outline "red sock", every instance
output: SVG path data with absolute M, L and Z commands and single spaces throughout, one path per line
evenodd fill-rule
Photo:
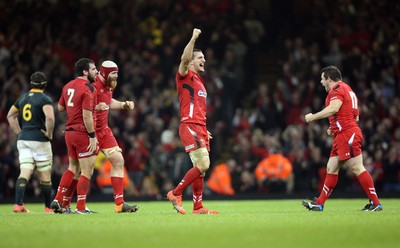
M 320 195 L 316 201 L 317 204 L 324 205 L 325 202 L 336 186 L 338 181 L 338 174 L 326 174 L 326 176 L 322 191 L 321 191 Z
M 202 201 L 202 194 L 204 190 L 204 178 L 203 176 L 199 176 L 194 180 L 192 184 L 193 198 L 193 202 L 194 204 L 193 209 L 196 210 L 203 208 Z
M 376 206 L 381 203 L 380 202 L 376 193 L 373 180 L 369 172 L 368 171 L 364 171 L 357 177 L 364 191 L 369 199 L 373 201 L 374 205 Z
M 67 191 L 74 177 L 74 173 L 72 171 L 68 170 L 66 170 L 66 171 L 63 175 L 60 181 L 59 188 L 58 186 L 56 197 L 55 195 L 55 200 L 56 200 L 60 203 L 62 203 L 63 199 L 63 197 Z
M 79 180 L 77 186 L 77 209 L 80 210 L 84 210 L 86 207 L 86 195 L 88 194 L 89 190 L 90 183 L 90 179 L 82 175 L 79 178 Z
M 73 179 L 68 189 L 65 193 L 63 197 L 62 206 L 64 209 L 66 206 L 70 206 L 70 205 L 72 198 L 73 195 L 76 189 L 78 181 L 77 179 Z
M 114 197 L 115 205 L 120 205 L 124 202 L 123 187 L 123 178 L 119 177 L 111 177 L 111 181 L 114 193 Z
M 173 191 L 173 193 L 175 196 L 182 195 L 183 191 L 191 184 L 192 184 L 194 180 L 202 174 L 198 168 L 197 167 L 193 167 L 186 173 L 184 177 L 179 184 Z

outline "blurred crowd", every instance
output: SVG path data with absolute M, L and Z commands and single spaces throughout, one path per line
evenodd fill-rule
M 7 112 L 17 98 L 29 89 L 28 79 L 32 72 L 39 70 L 47 74 L 49 82 L 46 92 L 53 99 L 56 106 L 63 85 L 73 78 L 73 63 L 82 56 L 92 58 L 98 65 L 104 60 L 114 60 L 119 66 L 119 83 L 113 98 L 120 100 L 134 100 L 135 111 L 110 111 L 109 123 L 123 151 L 127 173 L 126 192 L 135 196 L 161 196 L 175 186 L 192 165 L 181 144 L 177 133 L 179 122 L 179 104 L 174 79 L 183 49 L 195 26 L 203 30 L 196 46 L 204 51 L 206 59 L 206 72 L 204 77 L 208 94 L 208 128 L 213 135 L 210 157 L 212 164 L 206 179 L 210 181 L 209 194 L 269 193 L 275 192 L 312 194 L 320 189 L 332 140 L 326 133 L 328 126 L 327 119 L 306 126 L 303 115 L 323 109 L 326 92 L 320 84 L 320 68 L 333 64 L 341 69 L 345 82 L 349 83 L 359 98 L 360 123 L 364 136 L 364 161 L 375 182 L 377 191 L 400 192 L 400 22 L 398 14 L 400 4 L 389 0 L 375 1 L 366 0 L 314 1 L 201 0 L 91 1 L 15 1 L 0 4 L 0 200 L 14 197 L 14 183 L 19 171 L 15 137 L 6 120 Z M 56 112 L 56 129 L 52 143 L 54 156 L 53 173 L 53 188 L 57 187 L 60 177 L 67 167 L 68 159 L 64 138 L 65 114 Z M 336 191 L 350 192 L 363 191 L 344 167 Z M 275 81 L 264 81 L 257 78 L 256 72 L 265 69 L 265 60 L 272 58 L 278 69 Z M 92 192 L 106 192 L 105 186 L 95 179 L 105 173 L 102 169 L 108 163 L 103 156 L 96 163 L 96 175 L 92 183 Z M 35 196 L 39 194 L 39 182 L 33 177 L 25 195 Z M 285 160 L 285 173 L 275 173 L 280 160 L 266 161 L 277 154 Z M 226 191 L 213 188 L 220 177 L 230 188 Z M 221 164 L 217 177 L 210 177 L 212 170 Z

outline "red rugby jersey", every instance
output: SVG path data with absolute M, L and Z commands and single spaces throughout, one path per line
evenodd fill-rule
M 97 104 L 101 102 L 105 102 L 108 106 L 110 105 L 113 94 L 113 90 L 112 88 L 105 85 L 105 84 L 99 76 L 96 77 L 96 82 L 93 83 L 93 84 L 97 91 Z M 108 120 L 109 108 L 108 110 L 100 111 L 96 111 L 96 131 L 101 130 L 107 127 L 108 127 Z
M 61 96 L 58 103 L 62 106 L 66 108 L 67 115 L 66 130 L 73 130 L 78 131 L 87 132 L 86 128 L 84 124 L 82 112 L 83 109 L 87 110 L 94 111 L 95 106 L 97 101 L 96 90 L 94 86 L 89 82 L 81 78 L 77 78 L 72 80 L 63 87 Z M 94 119 L 94 123 L 96 123 L 95 115 L 93 115 Z
M 342 101 L 342 105 L 338 112 L 334 115 L 329 117 L 330 126 L 332 131 L 334 135 L 342 131 L 345 131 L 358 126 L 356 119 L 359 114 L 358 101 L 357 97 L 348 84 L 344 83 L 345 82 L 340 81 L 329 91 L 325 103 L 327 107 L 332 100 L 338 100 Z
M 207 93 L 203 83 L 203 81 L 199 74 L 198 74 L 193 71 L 189 70 L 187 75 L 182 77 L 178 71 L 176 75 L 176 80 L 178 95 L 180 103 L 180 122 L 185 123 L 194 123 L 202 125 L 206 125 L 206 112 L 207 108 L 206 103 L 207 97 Z

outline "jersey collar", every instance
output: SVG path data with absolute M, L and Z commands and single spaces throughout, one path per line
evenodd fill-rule
M 43 90 L 41 89 L 31 89 L 30 92 L 39 93 L 43 92 Z

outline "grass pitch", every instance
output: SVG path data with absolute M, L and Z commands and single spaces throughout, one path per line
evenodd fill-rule
M 259 247 L 341 247 L 400 247 L 400 199 L 382 199 L 383 212 L 366 212 L 358 211 L 368 202 L 364 199 L 328 199 L 324 212 L 311 212 L 301 206 L 301 200 L 216 201 L 206 201 L 204 206 L 221 211 L 221 215 L 191 215 L 192 202 L 184 201 L 184 207 L 188 213 L 184 215 L 177 214 L 168 201 L 156 202 L 139 202 L 140 208 L 139 212 L 128 214 L 113 214 L 113 203 L 88 203 L 89 208 L 100 213 L 87 215 L 64 215 L 43 213 L 43 204 L 26 204 L 33 214 L 16 214 L 12 212 L 12 205 L 0 204 L 0 247 L 49 247 L 53 248 L 76 247 L 135 247 L 161 247 L 165 248 L 196 247 L 206 248 L 215 247 L 244 247 L 248 248 Z

